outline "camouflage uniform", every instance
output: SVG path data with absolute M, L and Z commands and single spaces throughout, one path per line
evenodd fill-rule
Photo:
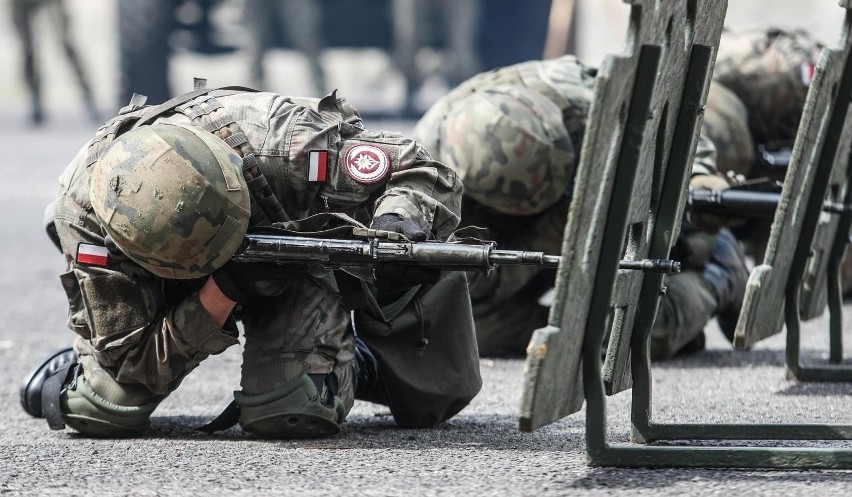
M 594 70 L 585 66 L 573 56 L 567 55 L 557 59 L 521 63 L 477 75 L 463 83 L 437 102 L 416 125 L 412 135 L 438 158 L 457 170 L 465 186 L 462 226 L 487 227 L 487 237 L 498 242 L 501 248 L 559 253 L 570 201 L 570 193 L 593 94 Z M 546 324 L 548 308 L 538 303 L 542 294 L 554 285 L 555 271 L 528 266 L 502 266 L 487 276 L 478 273 L 469 275 L 477 338 L 481 355 L 514 355 L 523 353 L 534 330 Z M 653 347 L 657 357 L 669 357 L 701 334 L 704 326 L 716 311 L 716 297 L 697 271 L 704 263 L 698 259 L 690 269 L 668 279 L 667 285 L 670 289 L 660 310 L 653 334 Z M 522 87 L 532 104 L 517 98 L 490 113 L 479 112 L 477 116 L 489 116 L 489 122 L 467 122 L 464 117 L 448 119 L 456 110 L 466 109 L 458 114 L 466 117 L 471 106 L 485 105 L 477 95 L 508 93 Z M 700 140 L 692 174 L 711 174 L 715 172 L 715 151 L 708 141 Z M 500 129 L 505 115 L 530 116 L 529 134 L 501 135 Z M 510 180 L 496 170 L 526 154 L 537 158 L 511 171 L 524 171 Z M 567 137 L 558 137 L 542 117 L 560 111 Z M 554 149 L 548 157 L 529 153 L 529 148 L 549 141 Z M 471 129 L 486 129 L 488 143 L 478 142 Z M 535 99 L 526 89 L 541 96 Z M 512 109 L 509 105 L 524 106 Z
M 757 166 L 755 150 L 761 145 L 770 149 L 791 148 L 796 135 L 809 85 L 822 45 L 802 31 L 785 31 L 775 28 L 757 29 L 723 33 L 721 40 L 703 124 L 702 133 L 712 141 L 718 150 L 718 169 L 723 172 L 732 171 L 747 178 L 770 176 L 776 180 L 783 180 L 784 170 L 764 170 Z
M 721 39 L 713 76 L 713 85 L 722 84 L 740 99 L 746 110 L 749 129 L 755 144 L 770 144 L 779 142 L 791 145 L 797 131 L 809 85 L 822 45 L 803 31 L 786 31 L 774 28 L 724 32 Z M 717 148 L 724 147 L 716 142 Z
M 212 112 L 199 118 L 188 111 L 166 113 L 156 123 L 216 123 L 216 134 L 224 140 L 242 130 L 274 194 L 291 220 L 326 212 L 345 213 L 364 222 L 387 212 L 413 220 L 435 239 L 445 239 L 458 223 L 461 185 L 453 171 L 432 158 L 414 141 L 394 134 L 364 130 L 356 111 L 334 93 L 321 100 L 292 98 L 269 93 L 244 92 L 213 98 L 202 96 L 177 109 L 208 105 Z M 185 376 L 207 357 L 238 343 L 237 328 L 232 320 L 220 329 L 200 303 L 198 291 L 205 279 L 163 279 L 122 256 L 113 254 L 105 268 L 82 264 L 76 256 L 79 242 L 104 246 L 105 230 L 94 213 L 89 189 L 96 139 L 82 148 L 61 177 L 55 212 L 56 226 L 68 269 L 61 277 L 69 302 L 68 326 L 79 335 L 74 343 L 87 381 L 98 394 L 119 404 L 132 406 L 159 401 L 176 389 Z M 261 395 L 305 373 L 334 373 L 338 381 L 338 394 L 347 413 L 353 402 L 353 340 L 346 311 L 330 271 L 309 270 L 270 286 L 269 296 L 252 298 L 238 311 L 246 331 L 240 395 Z M 371 175 L 353 168 L 349 155 L 354 149 L 381 155 L 378 168 Z M 328 151 L 327 174 L 324 180 L 309 181 L 309 150 Z M 163 210 L 155 193 L 151 199 L 151 211 Z M 252 204 L 252 225 L 258 224 L 256 205 Z M 144 108 L 122 117 L 140 116 Z
M 792 148 L 816 62 L 823 47 L 821 43 L 803 31 L 787 31 L 776 28 L 756 28 L 723 34 L 719 49 L 702 129 L 702 133 L 712 140 L 718 151 L 718 169 L 723 172 L 733 171 L 749 179 L 765 177 L 782 182 L 787 168 L 760 168 L 755 152 L 760 145 L 770 148 Z M 751 221 L 737 231 L 757 258 L 761 259 L 770 228 L 768 224 Z M 842 282 L 844 296 L 852 292 L 852 257 L 847 257 L 842 268 Z

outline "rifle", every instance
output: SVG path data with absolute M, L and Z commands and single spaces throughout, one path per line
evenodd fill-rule
M 699 190 L 690 190 L 687 198 L 686 209 L 694 212 L 709 213 L 724 216 L 746 218 L 772 218 L 774 214 L 781 197 L 781 191 L 757 191 L 735 187 L 723 191 Z M 852 205 L 826 201 L 823 205 L 823 212 L 838 214 L 852 212 Z
M 355 227 L 352 231 L 353 239 L 334 239 L 316 238 L 278 234 L 247 234 L 243 243 L 232 258 L 240 262 L 256 262 L 318 265 L 332 270 L 355 266 L 374 266 L 381 263 L 417 265 L 453 271 L 477 271 L 488 272 L 498 265 L 530 265 L 554 268 L 560 264 L 561 256 L 544 254 L 540 252 L 504 250 L 497 249 L 496 243 L 488 241 L 441 242 L 427 241 L 413 243 L 398 233 Z M 647 259 L 632 261 L 621 261 L 619 268 L 660 273 L 676 273 L 680 271 L 680 263 L 672 260 Z

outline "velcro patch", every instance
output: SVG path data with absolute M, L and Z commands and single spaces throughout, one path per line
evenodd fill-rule
M 360 144 L 351 147 L 343 156 L 343 161 L 344 167 L 347 173 L 354 181 L 364 184 L 370 184 L 379 182 L 384 179 L 391 167 L 391 162 L 389 154 L 381 148 L 373 145 Z
M 109 260 L 109 254 L 108 249 L 104 246 L 100 246 L 82 242 L 79 242 L 77 248 L 77 252 L 75 260 L 77 264 L 101 267 L 107 267 Z
M 309 153 L 309 164 L 307 181 L 312 182 L 325 182 L 327 178 L 328 154 L 328 150 L 311 150 Z

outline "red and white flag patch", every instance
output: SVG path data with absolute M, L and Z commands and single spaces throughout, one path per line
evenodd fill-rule
M 391 163 L 388 153 L 384 150 L 376 146 L 360 144 L 352 147 L 346 152 L 344 160 L 345 168 L 349 176 L 357 182 L 364 184 L 371 184 L 381 181 L 387 174 L 390 169 Z
M 105 246 L 101 246 L 80 242 L 77 247 L 76 262 L 80 264 L 92 266 L 107 267 L 109 260 L 109 254 L 108 250 Z
M 801 77 L 803 84 L 807 87 L 809 87 L 813 79 L 815 72 L 815 65 L 810 62 L 803 62 L 801 65 Z
M 325 182 L 327 178 L 328 156 L 328 150 L 313 150 L 309 152 L 308 182 Z

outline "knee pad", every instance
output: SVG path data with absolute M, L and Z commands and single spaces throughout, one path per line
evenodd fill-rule
M 303 374 L 272 392 L 258 395 L 246 395 L 240 392 L 234 392 L 235 400 L 240 409 L 240 424 L 245 430 L 263 438 L 284 439 L 295 439 L 327 437 L 340 432 L 345 415 L 345 409 L 343 403 L 336 393 L 334 388 L 323 388 L 328 384 L 327 380 L 320 383 L 320 389 L 308 374 Z M 323 375 L 327 379 L 333 375 Z
M 150 416 L 161 400 L 158 400 L 137 406 L 125 406 L 113 403 L 105 399 L 95 392 L 84 376 L 80 376 L 60 394 L 60 404 L 64 423 L 69 427 L 85 435 L 96 437 L 124 437 L 138 435 L 148 428 Z

